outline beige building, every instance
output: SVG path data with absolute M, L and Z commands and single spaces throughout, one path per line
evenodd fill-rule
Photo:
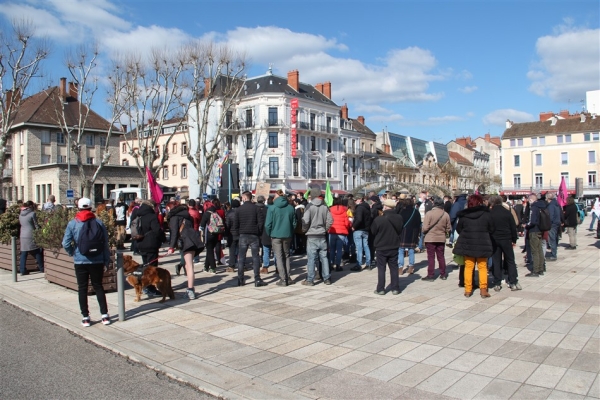
M 57 203 L 67 204 L 66 192 L 70 184 L 76 198 L 83 196 L 83 188 L 79 178 L 79 171 L 74 153 L 68 154 L 69 135 L 57 121 L 64 106 L 67 126 L 77 126 L 80 116 L 77 86 L 71 83 L 67 91 L 66 79 L 62 78 L 59 86 L 46 89 L 23 100 L 12 125 L 7 157 L 4 161 L 2 196 L 10 201 L 31 200 L 39 204 L 45 202 L 49 195 L 55 195 Z M 120 135 L 113 134 L 109 139 L 107 156 L 104 154 L 110 123 L 90 109 L 87 119 L 82 149 L 86 176 L 90 179 L 101 160 L 109 155 L 108 162 L 97 176 L 92 189 L 92 200 L 97 203 L 109 198 L 110 190 L 120 187 L 137 186 L 143 185 L 142 179 L 137 169 L 120 165 L 118 156 Z M 83 114 L 88 109 L 83 105 Z M 69 163 L 71 172 L 69 183 Z
M 583 178 L 582 196 L 597 196 L 600 192 L 598 181 L 598 175 L 600 156 L 600 118 L 593 117 L 589 114 L 581 114 L 576 118 L 564 118 L 558 115 L 544 121 L 521 123 L 513 123 L 507 120 L 507 128 L 502 137 L 502 181 L 503 185 L 502 193 L 509 195 L 518 196 L 534 191 L 557 190 L 564 176 L 570 193 L 575 194 L 576 178 Z

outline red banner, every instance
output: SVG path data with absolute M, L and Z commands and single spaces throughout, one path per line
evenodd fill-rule
M 291 99 L 291 127 L 290 131 L 291 137 L 291 156 L 296 158 L 297 152 L 297 112 L 299 104 L 298 103 L 298 99 Z

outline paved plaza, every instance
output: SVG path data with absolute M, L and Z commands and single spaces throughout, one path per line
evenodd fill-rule
M 549 264 L 546 275 L 539 278 L 525 278 L 526 269 L 520 251 L 516 254 L 522 291 L 511 292 L 506 286 L 499 292 L 491 291 L 491 299 L 481 299 L 477 290 L 471 298 L 465 298 L 457 283 L 458 270 L 451 271 L 447 281 L 424 282 L 419 279 L 426 275 L 425 255 L 417 255 L 417 270 L 414 275 L 400 277 L 402 294 L 374 295 L 377 271 L 333 272 L 333 285 L 304 286 L 299 283 L 305 275 L 306 258 L 294 257 L 293 270 L 296 283 L 288 287 L 276 287 L 273 272 L 266 276 L 267 287 L 255 288 L 249 278 L 246 287 L 239 288 L 234 273 L 196 273 L 197 301 L 184 299 L 185 277 L 174 277 L 173 283 L 178 299 L 161 304 L 155 299 L 133 303 L 133 288 L 126 289 L 127 321 L 117 322 L 117 293 L 107 295 L 114 322 L 108 327 L 96 322 L 90 329 L 81 327 L 77 293 L 47 282 L 41 274 L 32 274 L 13 284 L 10 272 L 0 271 L 0 298 L 72 331 L 95 343 L 224 398 L 285 399 L 289 398 L 372 399 L 436 399 L 451 398 L 472 399 L 579 399 L 600 397 L 600 304 L 599 283 L 600 251 L 592 233 L 582 228 L 578 233 L 579 246 L 576 251 L 565 251 L 566 235 L 559 249 L 559 261 Z M 99 318 L 96 297 L 89 297 L 93 321 Z M 165 265 L 172 272 L 177 257 L 173 256 Z M 446 258 L 451 260 L 451 250 L 446 248 Z

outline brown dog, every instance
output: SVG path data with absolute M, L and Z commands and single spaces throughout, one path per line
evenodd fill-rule
M 136 295 L 135 302 L 139 302 L 141 297 L 143 287 L 154 285 L 162 294 L 162 300 L 158 301 L 161 303 L 165 301 L 167 294 L 171 300 L 175 298 L 171 283 L 171 277 L 169 272 L 162 268 L 152 266 L 148 266 L 144 270 L 141 281 L 135 276 L 131 275 L 127 276 L 127 280 L 135 289 Z M 130 274 L 134 272 L 139 265 L 130 255 L 123 255 L 123 266 L 125 274 Z

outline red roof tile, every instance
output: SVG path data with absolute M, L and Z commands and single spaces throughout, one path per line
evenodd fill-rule
M 450 159 L 451 159 L 455 161 L 459 164 L 473 166 L 473 162 L 472 164 L 467 158 L 456 152 L 450 151 L 448 152 Z

